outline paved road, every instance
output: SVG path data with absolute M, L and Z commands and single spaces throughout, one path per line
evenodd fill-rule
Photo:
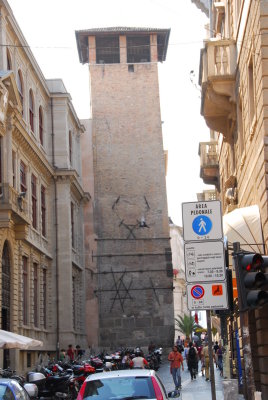
M 187 368 L 185 360 L 184 362 L 185 370 L 182 374 L 182 389 L 181 393 L 180 400 L 211 400 L 211 386 L 210 381 L 206 381 L 204 377 L 201 376 L 200 367 L 199 363 L 199 372 L 196 380 L 191 381 L 190 374 Z M 167 392 L 174 390 L 174 385 L 172 377 L 170 373 L 169 367 L 169 363 L 162 363 L 158 373 L 165 387 Z M 220 372 L 215 368 L 216 394 L 216 400 L 223 400 L 222 383 L 221 383 L 223 378 L 220 377 Z

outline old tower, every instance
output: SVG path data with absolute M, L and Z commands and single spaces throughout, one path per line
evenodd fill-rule
M 95 207 L 94 212 L 95 229 L 97 237 L 97 252 L 91 255 L 97 260 L 98 285 L 95 292 L 99 302 L 99 346 L 135 345 L 146 346 L 151 341 L 166 347 L 172 343 L 174 336 L 174 324 L 172 282 L 172 268 L 166 194 L 164 153 L 163 149 L 158 80 L 158 63 L 165 60 L 170 30 L 165 29 L 129 28 L 106 28 L 77 31 L 76 36 L 80 63 L 89 63 L 91 101 Z

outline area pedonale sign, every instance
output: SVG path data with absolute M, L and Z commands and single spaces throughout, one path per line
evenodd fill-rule
M 223 241 L 222 218 L 221 205 L 220 201 L 206 201 L 202 202 L 191 202 L 182 204 L 183 234 L 184 241 L 185 269 L 187 285 L 188 310 L 200 310 L 223 309 L 228 308 L 227 299 L 225 257 Z
M 221 205 L 220 201 L 208 201 L 206 202 L 197 202 L 183 203 L 182 206 L 183 234 L 184 242 L 193 241 L 216 240 L 223 240 L 222 219 Z

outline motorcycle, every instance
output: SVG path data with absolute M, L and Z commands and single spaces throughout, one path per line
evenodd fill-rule
M 28 372 L 26 376 L 26 381 L 29 383 L 33 383 L 37 386 L 38 390 L 38 398 L 53 398 L 55 399 L 60 398 L 64 398 L 70 400 L 75 399 L 77 395 L 77 391 L 75 388 L 75 384 L 72 378 L 73 378 L 71 374 L 60 374 L 54 375 L 52 371 L 47 368 L 42 368 L 41 371 L 43 372 Z

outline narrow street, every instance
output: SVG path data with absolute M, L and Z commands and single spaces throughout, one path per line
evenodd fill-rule
M 182 373 L 182 389 L 180 399 L 187 400 L 211 400 L 211 388 L 210 381 L 206 381 L 202 375 L 200 369 L 200 362 L 199 365 L 199 370 L 198 375 L 196 380 L 191 381 L 190 374 L 184 360 L 184 365 L 185 369 Z M 163 362 L 158 372 L 159 375 L 165 387 L 167 392 L 174 390 L 174 385 L 172 377 L 170 373 L 169 367 L 169 363 Z M 216 392 L 216 400 L 223 400 L 222 383 L 222 379 L 218 370 L 215 368 Z

